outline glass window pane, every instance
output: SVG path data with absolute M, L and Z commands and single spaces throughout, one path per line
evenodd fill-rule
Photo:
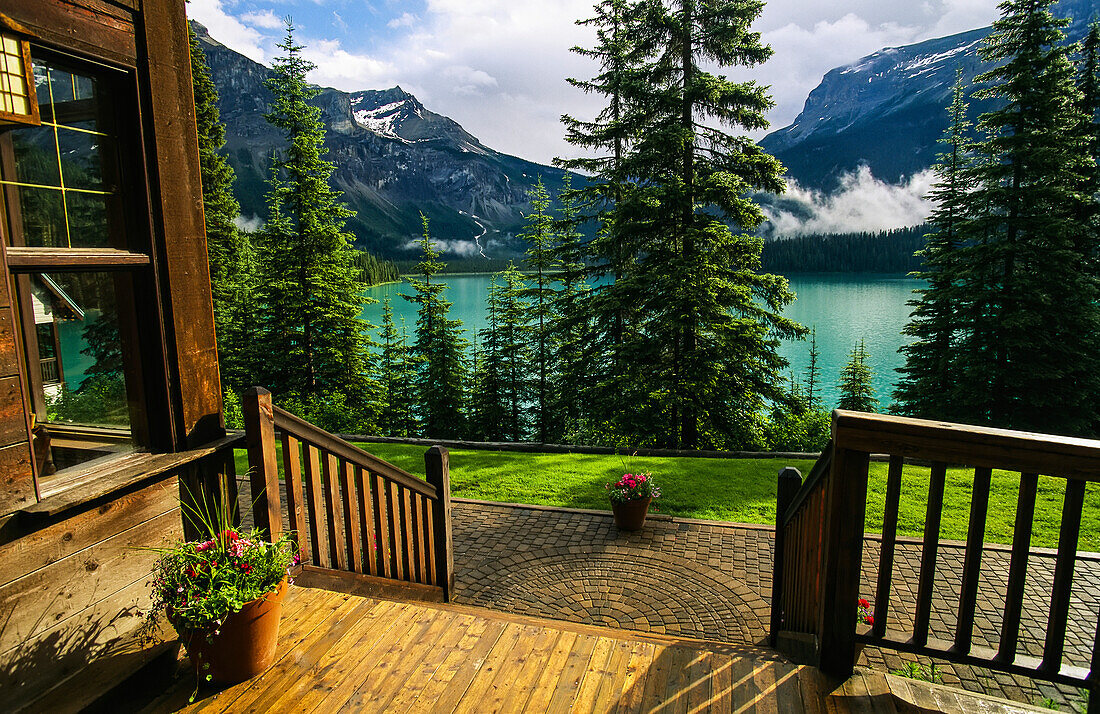
M 73 75 L 69 72 L 52 67 L 50 67 L 49 72 L 51 99 L 54 106 L 72 101 L 74 98 Z
M 11 132 L 14 156 L 15 173 L 14 182 L 61 187 L 61 178 L 58 166 L 58 155 L 54 129 L 48 126 L 21 128 Z
M 22 187 L 16 189 L 19 197 L 22 232 L 25 245 L 37 247 L 68 247 L 63 196 L 61 191 L 53 189 Z
M 61 169 L 65 188 L 103 190 L 101 147 L 107 137 L 63 128 L 59 128 L 58 133 L 61 161 Z
M 107 202 L 111 197 L 103 194 L 91 194 L 69 191 L 66 194 L 69 228 L 69 240 L 72 248 L 112 247 L 109 217 Z

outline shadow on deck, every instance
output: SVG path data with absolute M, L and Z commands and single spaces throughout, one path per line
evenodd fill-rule
M 791 664 L 772 650 L 524 617 L 470 607 L 403 602 L 350 595 L 298 585 L 292 588 L 284 607 L 278 660 L 266 673 L 250 681 L 225 688 L 204 686 L 193 704 L 187 703 L 195 682 L 186 661 L 181 662 L 170 687 L 152 701 L 139 702 L 137 708 L 149 713 L 266 711 L 577 712 L 612 711 L 651 712 L 815 712 L 1026 711 L 1030 708 L 861 670 L 843 684 L 828 680 L 815 668 Z

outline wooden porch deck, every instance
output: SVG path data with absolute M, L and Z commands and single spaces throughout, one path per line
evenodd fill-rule
M 316 711 L 503 712 L 700 712 L 856 712 L 975 711 L 977 700 L 962 693 L 862 671 L 839 687 L 815 669 L 791 664 L 771 650 L 541 620 L 468 607 L 392 601 L 293 586 L 285 603 L 277 662 L 257 679 L 219 690 L 204 686 L 194 704 L 187 703 L 195 681 L 183 666 L 171 687 L 144 708 L 144 712 L 312 712 Z M 998 700 L 982 698 L 981 710 L 991 712 L 1023 711 Z

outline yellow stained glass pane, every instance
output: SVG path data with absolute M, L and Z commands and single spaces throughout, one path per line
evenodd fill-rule
M 12 106 L 10 96 L 11 95 L 5 92 L 0 94 L 0 111 L 11 113 L 12 111 Z
M 13 96 L 12 99 L 14 113 L 19 114 L 28 115 L 31 113 L 26 98 L 21 96 Z
M 9 72 L 8 65 L 8 55 L 0 53 L 0 72 Z M 18 71 L 18 65 L 14 62 L 11 71 L 13 72 Z
M 23 77 L 15 75 L 8 75 L 9 92 L 25 97 L 29 95 Z
M 7 93 L 12 92 L 11 86 L 9 82 L 9 75 L 0 73 L 0 92 Z
M 7 36 L 3 36 L 3 48 L 5 52 L 14 55 L 20 55 L 19 43 L 18 40 L 13 37 Z

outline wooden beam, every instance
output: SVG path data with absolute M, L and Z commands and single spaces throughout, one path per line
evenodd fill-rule
M 453 598 L 455 582 L 453 555 L 453 542 L 451 522 L 451 507 L 449 481 L 449 452 L 445 447 L 433 446 L 425 454 L 426 475 L 428 483 L 435 487 L 436 493 L 432 501 L 432 513 L 436 570 L 436 582 L 443 590 L 445 602 Z
M 275 443 L 274 424 L 270 392 L 260 387 L 253 387 L 245 392 L 242 399 L 242 408 L 246 429 L 246 437 L 251 493 L 255 503 L 253 507 L 255 526 L 266 534 L 271 543 L 280 537 L 282 530 L 280 484 Z

